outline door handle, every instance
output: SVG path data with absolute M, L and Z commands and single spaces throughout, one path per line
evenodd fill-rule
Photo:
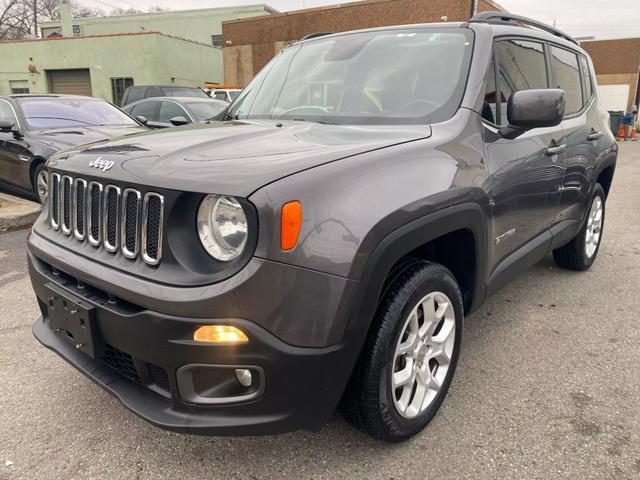
M 563 153 L 566 149 L 566 144 L 560 144 L 560 145 L 548 147 L 545 153 L 549 156 L 556 155 L 560 153 Z
M 589 141 L 593 141 L 597 140 L 603 136 L 602 132 L 598 131 L 596 131 L 592 129 L 592 132 L 588 135 L 587 140 Z

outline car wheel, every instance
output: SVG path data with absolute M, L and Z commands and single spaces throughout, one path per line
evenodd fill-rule
M 575 237 L 568 244 L 553 251 L 554 259 L 558 266 L 568 269 L 582 271 L 587 269 L 592 265 L 596 258 L 602 238 L 605 216 L 605 192 L 600 184 L 596 184 L 589 208 L 588 214 L 583 226 Z
M 47 199 L 49 190 L 48 179 L 48 175 L 44 164 L 40 163 L 36 167 L 33 174 L 33 182 L 32 180 L 35 195 L 39 202 L 44 205 Z
M 354 371 L 340 408 L 350 422 L 378 438 L 390 442 L 398 442 L 409 438 L 421 431 L 437 412 L 448 390 L 456 367 L 461 343 L 463 319 L 462 295 L 454 277 L 450 271 L 441 265 L 417 260 L 396 277 L 386 291 L 377 311 L 360 358 Z

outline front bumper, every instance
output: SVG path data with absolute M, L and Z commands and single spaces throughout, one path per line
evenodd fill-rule
M 316 430 L 321 428 L 334 410 L 346 384 L 358 350 L 346 340 L 330 347 L 314 348 L 291 346 L 260 326 L 250 321 L 233 318 L 192 318 L 163 314 L 140 307 L 81 282 L 29 253 L 30 276 L 42 313 L 32 329 L 36 338 L 106 390 L 113 394 L 129 409 L 151 423 L 169 430 L 199 434 L 222 435 L 272 434 L 300 429 Z M 242 366 L 249 365 L 258 367 L 264 375 L 264 389 L 257 398 L 242 402 L 220 405 L 196 405 L 183 399 L 176 379 L 179 368 L 191 364 Z M 93 358 L 75 348 L 73 344 L 51 328 L 47 302 L 51 286 L 92 306 L 95 322 L 95 329 L 103 348 Z M 223 323 L 236 326 L 244 331 L 250 339 L 246 344 L 231 346 L 216 346 L 197 343 L 192 340 L 193 332 L 197 325 Z

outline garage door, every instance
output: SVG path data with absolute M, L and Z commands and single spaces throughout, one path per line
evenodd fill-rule
M 51 70 L 47 71 L 51 93 L 92 96 L 90 72 L 89 69 L 70 69 L 68 70 Z

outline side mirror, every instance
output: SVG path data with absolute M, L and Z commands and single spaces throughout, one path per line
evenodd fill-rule
M 524 90 L 513 93 L 508 100 L 507 113 L 510 128 L 525 131 L 535 128 L 550 127 L 560 124 L 564 115 L 565 105 L 565 94 L 563 90 L 559 89 L 534 89 L 530 90 Z
M 190 123 L 188 119 L 183 116 L 177 116 L 170 119 L 170 123 L 176 126 L 186 125 Z
M 138 122 L 144 125 L 147 125 L 148 121 L 148 120 L 145 116 L 139 115 L 134 118 L 138 121 Z
M 0 120 L 0 132 L 10 133 L 14 131 L 15 124 L 13 121 L 5 120 Z

